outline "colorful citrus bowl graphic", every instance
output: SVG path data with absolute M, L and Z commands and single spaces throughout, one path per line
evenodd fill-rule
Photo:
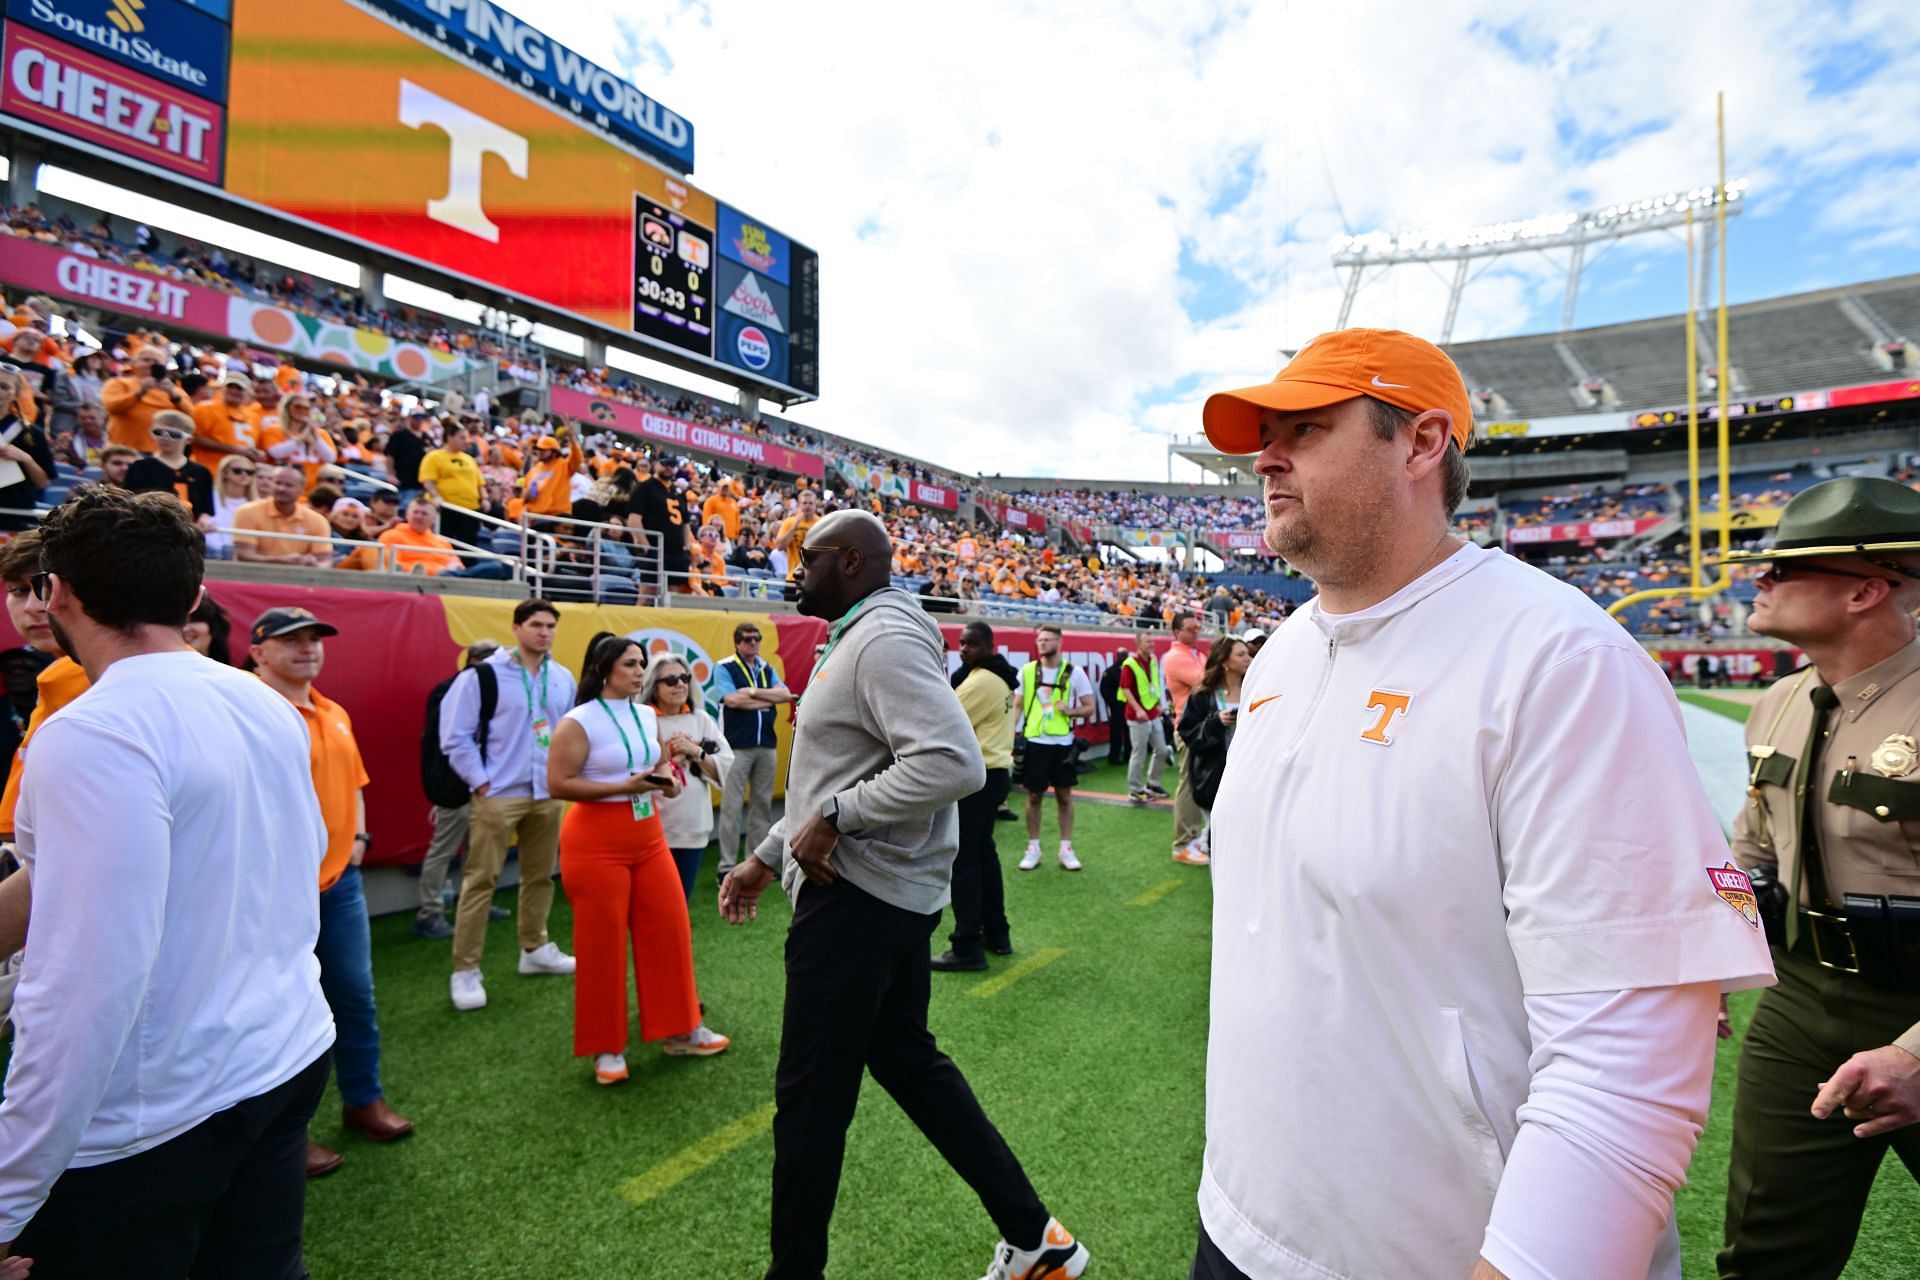
M 717 722 L 723 712 L 719 692 L 711 687 L 717 675 L 717 666 L 703 648 L 681 632 L 656 628 L 628 632 L 629 637 L 642 645 L 649 665 L 662 656 L 678 657 L 687 663 L 692 673 L 695 687 L 700 691 L 703 706 Z

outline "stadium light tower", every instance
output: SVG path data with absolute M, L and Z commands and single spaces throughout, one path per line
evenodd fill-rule
M 1715 184 L 1579 213 L 1562 213 L 1453 231 L 1377 232 L 1353 236 L 1336 242 L 1331 262 L 1344 276 L 1344 289 L 1337 327 L 1345 329 L 1360 288 L 1396 266 L 1453 262 L 1454 266 L 1439 343 L 1450 342 L 1462 295 L 1474 276 L 1473 263 L 1519 253 L 1568 251 L 1560 330 L 1571 329 L 1588 245 L 1614 243 L 1627 237 L 1685 226 L 1690 212 L 1706 217 L 1716 208 Z M 1725 215 L 1738 214 L 1748 184 L 1742 179 L 1725 184 Z M 1711 229 L 1702 261 L 1701 295 L 1706 296 L 1713 245 Z

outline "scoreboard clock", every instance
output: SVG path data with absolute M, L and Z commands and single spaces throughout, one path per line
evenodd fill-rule
M 642 196 L 635 203 L 634 295 L 633 328 L 639 334 L 711 358 L 713 350 L 713 317 L 712 290 L 714 230 Z

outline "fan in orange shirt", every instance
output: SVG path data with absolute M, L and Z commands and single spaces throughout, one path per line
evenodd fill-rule
M 731 586 L 725 560 L 720 551 L 719 527 L 715 525 L 703 528 L 699 536 L 698 543 L 691 556 L 692 568 L 690 582 L 694 595 L 720 596 L 725 594 L 724 588 Z
M 195 428 L 192 459 L 216 473 L 227 455 L 237 454 L 251 458 L 255 462 L 266 461 L 267 454 L 255 447 L 257 424 L 248 414 L 252 381 L 245 373 L 233 372 L 222 378 L 219 398 L 195 405 L 192 412 Z
M 544 434 L 535 441 L 536 461 L 524 480 L 523 510 L 529 515 L 567 516 L 572 510 L 571 484 L 574 473 L 585 469 L 585 459 L 577 440 L 570 437 L 564 451 L 559 438 Z
M 701 508 L 701 521 L 703 526 L 712 523 L 718 523 L 728 541 L 736 539 L 739 534 L 741 516 L 738 499 L 740 484 L 736 480 L 722 482 L 713 494 L 706 499 Z
M 46 603 L 33 595 L 30 579 L 40 571 L 40 530 L 30 529 L 17 534 L 0 546 L 0 582 L 5 585 L 7 613 L 16 631 L 29 646 L 40 653 L 55 655 L 55 660 L 35 677 L 39 697 L 14 756 L 4 790 L 0 795 L 0 838 L 13 839 L 14 815 L 27 751 L 36 732 L 49 717 L 87 691 L 91 684 L 84 670 L 63 652 L 48 623 Z

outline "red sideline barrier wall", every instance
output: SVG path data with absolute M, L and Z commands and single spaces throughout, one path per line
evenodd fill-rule
M 228 649 L 236 665 L 247 660 L 249 623 L 268 607 L 296 605 L 308 608 L 342 633 L 327 641 L 325 666 L 315 686 L 348 709 L 371 781 L 366 791 L 369 829 L 376 839 L 368 865 L 412 864 L 421 859 L 431 835 L 431 806 L 420 787 L 419 750 L 427 697 L 434 685 L 456 672 L 469 634 L 510 642 L 509 617 L 514 601 L 231 582 L 209 582 L 208 592 L 233 619 Z M 774 634 L 774 652 L 768 655 L 795 691 L 802 691 L 812 670 L 814 646 L 825 640 L 827 624 L 812 618 L 563 604 L 555 658 L 576 672 L 587 640 L 600 629 L 635 635 L 653 650 L 667 648 L 710 666 L 731 656 L 730 632 L 737 622 L 751 620 Z M 0 648 L 19 645 L 18 633 L 0 616 Z M 783 744 L 791 738 L 786 717 L 780 719 Z
M 1763 681 L 1769 681 L 1804 664 L 1806 656 L 1798 649 L 1779 650 L 1681 649 L 1663 648 L 1651 650 L 1654 657 L 1683 688 L 1693 686 L 1697 679 L 1698 664 L 1701 658 L 1711 655 L 1720 661 L 1723 675 L 1736 684 L 1748 684 L 1757 673 Z
M 1114 634 L 1068 631 L 1062 634 L 1062 652 L 1068 661 L 1085 672 L 1095 692 L 1096 719 L 1078 724 L 1076 731 L 1079 737 L 1091 743 L 1106 744 L 1109 740 L 1106 708 L 1099 695 L 1100 682 L 1107 669 L 1116 662 L 1116 652 L 1132 653 L 1133 646 L 1128 638 Z M 993 632 L 996 647 L 1016 669 L 1034 658 L 1037 652 L 1034 628 L 994 625 Z M 959 668 L 958 643 L 965 623 L 943 623 L 941 629 L 948 646 L 948 668 L 950 674 Z M 1154 641 L 1156 653 L 1163 656 L 1172 641 L 1169 637 L 1159 636 Z

